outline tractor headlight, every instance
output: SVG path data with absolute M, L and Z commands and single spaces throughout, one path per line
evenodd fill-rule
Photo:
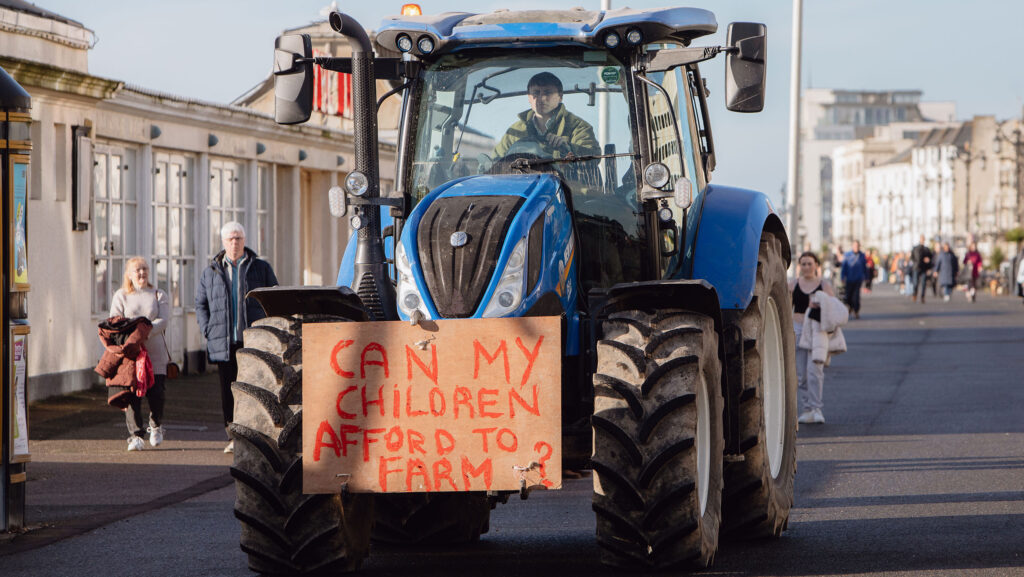
M 366 175 L 359 171 L 352 171 L 347 175 L 345 182 L 345 188 L 350 195 L 360 197 L 366 194 L 369 189 L 369 181 Z
M 412 40 L 408 34 L 402 34 L 397 37 L 396 41 L 396 45 L 399 51 L 403 53 L 409 52 L 412 50 L 413 44 Z
M 425 305 L 413 278 L 411 266 L 404 249 L 404 244 L 396 241 L 395 264 L 398 274 L 398 282 L 396 287 L 398 306 L 405 317 L 412 317 L 414 311 L 419 311 L 423 319 L 432 319 Z
M 491 298 L 484 311 L 482 316 L 486 318 L 494 318 L 503 316 L 515 310 L 522 302 L 525 282 L 524 271 L 526 260 L 527 237 L 523 237 L 516 245 L 509 258 Z

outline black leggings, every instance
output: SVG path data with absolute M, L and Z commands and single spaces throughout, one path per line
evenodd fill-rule
M 149 425 L 154 428 L 161 426 L 165 403 L 165 375 L 154 375 L 155 382 L 147 391 L 145 397 L 148 402 L 150 410 Z M 142 398 L 130 393 L 128 397 L 128 405 L 125 410 L 126 424 L 131 435 L 144 437 L 142 412 L 141 407 Z

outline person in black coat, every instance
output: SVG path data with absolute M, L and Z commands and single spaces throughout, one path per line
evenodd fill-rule
M 959 264 L 955 255 L 951 250 L 949 243 L 942 243 L 941 250 L 935 258 L 935 267 L 934 271 L 938 285 L 942 287 L 944 301 L 949 301 L 956 281 L 959 270 Z
M 202 272 L 196 295 L 196 312 L 198 324 L 206 341 L 209 361 L 218 365 L 224 423 L 226 427 L 233 419 L 234 400 L 230 385 L 237 377 L 236 353 L 242 346 L 243 331 L 254 322 L 266 316 L 261 306 L 253 299 L 246 299 L 245 295 L 252 289 L 276 286 L 278 282 L 271 265 L 257 256 L 255 252 L 245 246 L 245 230 L 239 222 L 228 222 L 220 229 L 224 249 L 216 255 Z M 233 439 L 225 449 L 226 454 L 233 452 Z
M 925 244 L 925 239 L 924 235 L 920 235 L 919 244 L 914 247 L 912 251 L 912 260 L 914 264 L 914 288 L 912 299 L 917 301 L 919 291 L 922 304 L 925 302 L 925 291 L 927 287 L 927 279 L 933 266 L 932 260 L 934 256 L 931 250 Z

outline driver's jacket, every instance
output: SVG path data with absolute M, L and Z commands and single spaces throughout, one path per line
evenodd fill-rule
M 525 138 L 538 141 L 545 151 L 551 151 L 551 158 L 559 158 L 565 155 L 565 150 L 551 150 L 544 136 L 549 132 L 566 138 L 569 143 L 569 151 L 578 156 L 596 154 L 600 153 L 599 145 L 591 125 L 581 118 L 569 112 L 563 103 L 559 105 L 552 118 L 548 121 L 545 133 L 541 134 L 534 121 L 535 114 L 532 109 L 523 112 L 518 115 L 518 119 L 507 131 L 495 148 L 494 153 L 495 158 L 505 156 L 514 143 Z

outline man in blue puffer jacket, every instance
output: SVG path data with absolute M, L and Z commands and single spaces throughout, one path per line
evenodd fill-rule
M 208 361 L 217 364 L 221 390 L 222 405 L 225 427 L 233 420 L 234 401 L 231 386 L 237 375 L 236 352 L 242 347 L 243 331 L 254 322 L 266 316 L 261 306 L 253 299 L 246 299 L 245 295 L 252 289 L 275 286 L 279 283 L 270 264 L 258 258 L 255 252 L 245 246 L 245 231 L 239 222 L 228 222 L 221 229 L 221 236 L 224 249 L 216 255 L 202 273 L 196 295 L 196 311 L 199 327 L 207 342 Z M 233 452 L 233 439 L 225 449 L 226 454 Z

